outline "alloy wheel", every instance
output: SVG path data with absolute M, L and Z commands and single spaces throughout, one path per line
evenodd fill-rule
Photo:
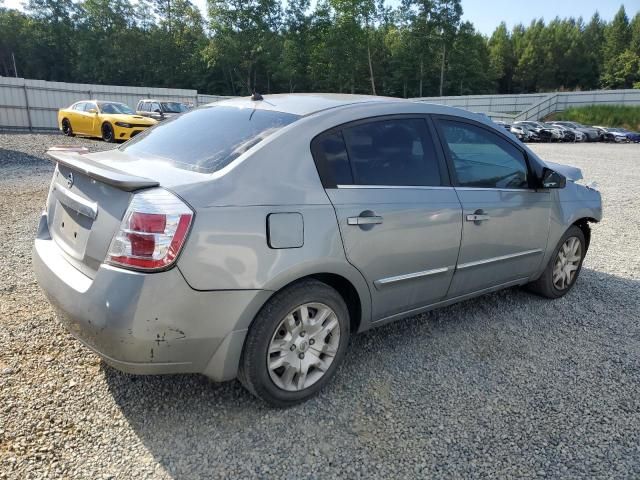
M 112 128 L 109 124 L 104 124 L 102 127 L 102 134 L 103 140 L 107 142 L 111 142 L 112 139 L 114 134 Z
M 267 354 L 267 367 L 271 379 L 277 387 L 289 391 L 298 391 L 306 389 L 322 378 L 328 370 L 337 354 L 340 341 L 340 325 L 334 311 L 326 305 L 321 303 L 306 303 L 296 308 L 284 317 L 276 329 L 272 337 Z
M 576 237 L 569 237 L 563 244 L 559 250 L 556 259 L 553 271 L 553 285 L 559 290 L 565 290 L 574 282 L 582 257 L 582 246 L 580 240 Z

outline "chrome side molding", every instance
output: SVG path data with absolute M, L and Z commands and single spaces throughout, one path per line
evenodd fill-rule
M 512 254 L 489 258 L 481 260 L 460 264 L 457 265 L 456 269 L 463 269 L 470 268 L 491 263 L 496 262 L 507 260 L 520 257 L 542 253 L 542 249 L 533 249 Z
M 407 280 L 415 279 L 447 272 L 449 269 L 449 267 L 438 268 L 429 270 L 411 273 L 397 276 L 380 279 L 374 282 L 374 284 L 378 289 L 387 285 Z

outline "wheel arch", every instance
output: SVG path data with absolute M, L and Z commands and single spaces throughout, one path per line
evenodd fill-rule
M 248 309 L 254 314 L 249 314 L 227 337 L 214 353 L 202 373 L 216 381 L 227 381 L 236 377 L 240 363 L 241 355 L 245 347 L 247 333 L 264 307 L 275 294 L 291 285 L 307 279 L 314 279 L 322 282 L 334 288 L 344 299 L 350 314 L 350 326 L 353 333 L 368 329 L 371 323 L 371 302 L 370 293 L 363 277 L 357 271 L 357 275 L 320 269 L 293 278 L 289 277 L 289 281 L 283 281 L 270 284 L 269 289 L 270 295 L 261 298 L 259 303 Z
M 591 239 L 591 230 L 590 223 L 597 223 L 596 219 L 592 217 L 581 217 L 572 223 L 572 226 L 577 226 L 582 232 L 584 236 L 585 240 L 585 254 L 587 250 L 588 251 Z
M 350 323 L 351 331 L 355 333 L 367 329 L 370 324 L 371 316 L 371 299 L 369 290 L 365 281 L 359 272 L 339 271 L 336 269 L 317 269 L 316 271 L 300 272 L 294 275 L 279 279 L 274 282 L 270 282 L 268 289 L 273 292 L 271 296 L 264 303 L 261 308 L 266 304 L 273 295 L 286 288 L 294 284 L 307 279 L 314 279 L 322 282 L 334 288 L 342 297 L 347 305 L 350 316 Z

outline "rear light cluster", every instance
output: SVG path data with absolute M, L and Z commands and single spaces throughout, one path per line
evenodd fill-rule
M 119 230 L 112 240 L 106 259 L 107 263 L 135 269 L 148 270 L 157 270 L 166 268 L 174 262 L 184 244 L 193 219 L 193 211 L 176 196 L 163 189 L 157 188 L 135 194 L 125 214 Z

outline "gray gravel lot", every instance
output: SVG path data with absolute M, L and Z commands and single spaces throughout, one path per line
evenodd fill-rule
M 640 145 L 589 144 L 536 145 L 532 148 L 549 160 L 581 166 L 586 177 L 597 181 L 605 199 L 605 220 L 594 228 L 592 245 L 576 288 L 561 300 L 547 301 L 515 288 L 403 321 L 357 336 L 335 381 L 320 395 L 305 404 L 284 411 L 270 409 L 246 393 L 237 382 L 216 385 L 199 376 L 133 377 L 107 367 L 58 325 L 30 270 L 31 243 L 53 168 L 43 160 L 46 147 L 56 144 L 83 144 L 93 150 L 110 148 L 102 142 L 51 135 L 0 134 L 0 442 L 0 479 L 46 478 L 293 478 L 411 478 L 432 476 L 458 478 L 546 477 L 555 478 L 640 478 L 640 220 Z

